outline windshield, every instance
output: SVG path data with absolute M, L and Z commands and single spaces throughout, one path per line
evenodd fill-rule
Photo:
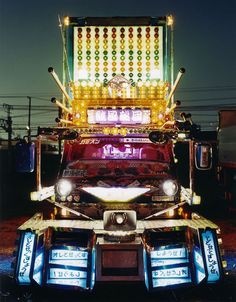
M 109 138 L 84 138 L 79 141 L 66 142 L 64 147 L 64 162 L 68 163 L 72 161 L 95 160 L 134 160 L 151 161 L 155 161 L 165 163 L 170 163 L 172 159 L 172 146 L 169 144 L 154 144 L 150 142 L 148 138 Z
M 134 138 L 104 137 L 100 138 L 83 138 L 79 141 L 69 141 L 65 142 L 62 166 L 61 172 L 63 177 L 90 178 L 98 177 L 103 178 L 127 178 L 132 179 L 149 177 L 153 177 L 162 174 L 164 175 L 169 169 L 173 160 L 172 149 L 172 144 L 152 144 L 148 138 Z

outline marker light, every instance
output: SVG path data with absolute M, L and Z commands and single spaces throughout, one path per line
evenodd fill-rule
M 109 188 L 99 187 L 83 187 L 83 190 L 103 200 L 104 201 L 112 201 L 125 202 L 133 199 L 149 191 L 151 189 L 147 188 L 127 188 L 113 187 Z
M 178 187 L 175 181 L 171 180 L 166 180 L 163 184 L 163 188 L 162 186 L 164 193 L 168 196 L 172 196 L 176 194 L 178 189 Z
M 150 72 L 150 78 L 153 79 L 160 79 L 161 77 L 161 73 L 159 69 L 152 69 Z
M 57 184 L 57 190 L 58 194 L 62 196 L 66 196 L 70 194 L 72 190 L 72 186 L 71 182 L 70 182 L 67 180 L 64 179 L 60 180 Z

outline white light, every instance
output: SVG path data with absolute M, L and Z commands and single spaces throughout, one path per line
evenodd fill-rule
M 88 73 L 86 69 L 79 69 L 78 72 L 78 79 L 81 80 L 87 80 L 88 78 Z
M 151 189 L 149 188 L 125 188 L 115 187 L 110 188 L 98 187 L 83 187 L 82 189 L 87 192 L 103 200 L 104 201 L 116 201 L 125 202 L 133 199 L 149 191 Z
M 152 69 L 150 72 L 150 78 L 153 79 L 161 79 L 161 74 L 160 69 Z
M 70 194 L 72 190 L 72 186 L 71 182 L 70 182 L 67 180 L 63 179 L 59 181 L 57 185 L 57 190 L 58 194 L 62 196 L 66 196 Z
M 171 180 L 166 180 L 163 184 L 163 189 L 164 193 L 168 196 L 172 196 L 176 194 L 178 189 L 177 184 L 176 185 L 175 181 Z
M 115 219 L 116 219 L 116 223 L 118 224 L 122 224 L 124 221 L 124 216 L 121 214 L 116 214 Z

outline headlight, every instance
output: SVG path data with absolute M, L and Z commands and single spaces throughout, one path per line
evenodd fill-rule
M 70 181 L 63 179 L 61 180 L 57 183 L 57 193 L 61 196 L 67 196 L 71 193 L 72 189 L 72 183 Z
M 164 192 L 167 196 L 172 196 L 176 194 L 178 190 L 178 186 L 175 181 L 171 180 L 168 180 L 164 181 L 164 182 L 162 187 Z

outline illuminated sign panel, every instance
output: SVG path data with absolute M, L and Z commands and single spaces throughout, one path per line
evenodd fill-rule
M 150 252 L 151 263 L 151 267 L 152 271 L 151 272 L 152 282 L 153 288 L 158 287 L 170 286 L 175 285 L 187 283 L 191 282 L 190 268 L 188 267 L 189 259 L 188 255 L 188 251 L 186 247 L 177 247 L 163 246 L 155 250 Z
M 186 258 L 184 259 L 151 259 L 151 265 L 152 267 L 159 266 L 173 265 L 185 263 L 187 263 L 190 261 Z
M 59 264 L 69 266 L 82 267 L 86 268 L 88 264 L 88 252 L 86 251 L 75 250 L 65 249 L 52 249 L 50 252 L 49 264 Z
M 83 27 L 74 27 L 74 47 L 73 51 L 74 55 L 74 60 L 73 64 L 74 68 L 74 81 L 85 80 L 97 81 L 106 83 L 116 75 L 122 75 L 131 82 L 144 81 L 148 79 L 158 79 L 163 80 L 163 26 L 113 26 L 85 26 Z
M 219 280 L 220 278 L 220 270 L 217 257 L 217 253 L 216 249 L 213 235 L 212 231 L 206 230 L 208 231 L 202 232 L 202 237 L 204 250 L 206 261 L 208 276 L 207 281 L 210 282 L 214 282 Z
M 185 278 L 189 277 L 189 268 L 187 267 L 173 267 L 175 268 L 161 269 L 160 269 L 152 271 L 152 277 L 155 278 L 163 278 L 161 279 L 168 278 Z
M 72 269 L 58 268 L 50 268 L 49 271 L 49 279 L 82 279 L 87 278 L 87 272 L 79 270 Z
M 35 239 L 35 234 L 30 232 L 26 232 L 23 236 L 23 242 L 19 259 L 18 278 L 19 283 L 26 284 L 30 284 L 30 274 L 32 263 L 33 254 Z
M 42 271 L 44 260 L 44 254 L 42 250 L 40 253 L 38 253 L 35 259 L 34 266 L 33 278 L 40 286 L 42 283 Z
M 84 288 L 86 288 L 87 276 L 87 272 L 85 271 L 75 269 L 61 268 L 49 268 L 48 273 L 48 277 L 47 284 L 61 285 L 72 286 L 76 286 Z
M 193 252 L 194 263 L 195 265 L 196 279 L 197 283 L 200 283 L 206 276 L 205 271 L 204 264 L 201 251 L 198 247 L 195 246 Z
M 167 249 L 165 248 L 153 251 L 151 251 L 151 258 L 165 259 L 170 258 L 172 259 L 177 258 L 186 258 L 187 256 L 187 252 L 186 248 L 182 247 L 184 248 L 174 248 L 170 249 L 170 248 Z
M 150 124 L 151 120 L 151 114 L 149 109 L 134 109 L 129 108 L 125 109 L 89 109 L 87 110 L 88 118 L 88 123 L 91 124 L 112 124 L 116 123 L 121 124 Z
M 191 282 L 191 279 L 189 278 L 185 278 L 179 279 L 173 278 L 171 279 L 153 279 L 153 285 L 154 289 L 156 287 L 162 287 L 174 285 L 177 285 Z

